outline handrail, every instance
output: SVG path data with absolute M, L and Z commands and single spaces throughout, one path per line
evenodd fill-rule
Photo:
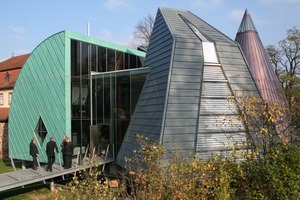
M 109 152 L 110 152 L 110 146 L 112 146 L 111 151 L 112 149 L 112 157 L 114 160 L 114 144 L 108 144 L 107 148 L 106 149 L 104 160 L 107 160 Z M 103 164 L 102 168 L 102 172 L 103 172 L 105 168 L 105 164 Z

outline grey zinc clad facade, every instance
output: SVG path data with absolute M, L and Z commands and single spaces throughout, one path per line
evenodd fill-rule
M 162 143 L 168 152 L 179 150 L 183 153 L 195 153 L 195 157 L 205 158 L 214 153 L 226 152 L 234 144 L 240 145 L 245 138 L 244 128 L 242 122 L 235 120 L 238 110 L 233 102 L 237 96 L 241 96 L 244 91 L 249 91 L 255 95 L 260 96 L 238 44 L 192 13 L 188 11 L 165 8 L 158 9 L 152 34 L 145 60 L 144 66 L 151 69 L 144 86 L 131 121 L 125 136 L 119 153 L 117 157 L 117 164 L 126 168 L 125 157 L 131 157 L 133 150 L 138 148 L 135 135 L 139 133 L 151 139 Z M 227 119 L 231 124 L 222 122 Z

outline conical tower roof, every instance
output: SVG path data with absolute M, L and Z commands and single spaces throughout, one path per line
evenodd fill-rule
M 241 33 L 249 31 L 253 31 L 257 32 L 256 28 L 247 9 L 246 10 L 243 17 L 242 22 L 240 25 L 239 30 L 238 28 L 238 33 Z
M 261 94 L 264 100 L 268 102 L 278 101 L 281 103 L 285 103 L 285 98 L 283 90 L 277 77 L 274 70 L 273 66 L 270 61 L 269 57 L 263 45 L 256 29 L 253 22 L 247 9 L 246 9 L 235 39 L 235 41 L 239 43 L 246 58 L 251 72 Z

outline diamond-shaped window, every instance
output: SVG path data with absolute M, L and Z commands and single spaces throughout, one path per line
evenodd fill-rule
M 41 117 L 40 117 L 35 130 L 35 133 L 37 137 L 38 141 L 40 144 L 41 145 L 43 144 L 44 140 L 45 139 L 47 134 L 47 130 Z

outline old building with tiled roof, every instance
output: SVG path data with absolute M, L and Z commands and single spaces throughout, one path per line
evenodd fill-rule
M 7 156 L 8 154 L 8 119 L 10 103 L 11 96 L 13 91 L 14 85 L 20 72 L 22 67 L 30 54 L 26 54 L 18 56 L 14 56 L 2 62 L 0 62 L 0 157 L 2 158 Z

